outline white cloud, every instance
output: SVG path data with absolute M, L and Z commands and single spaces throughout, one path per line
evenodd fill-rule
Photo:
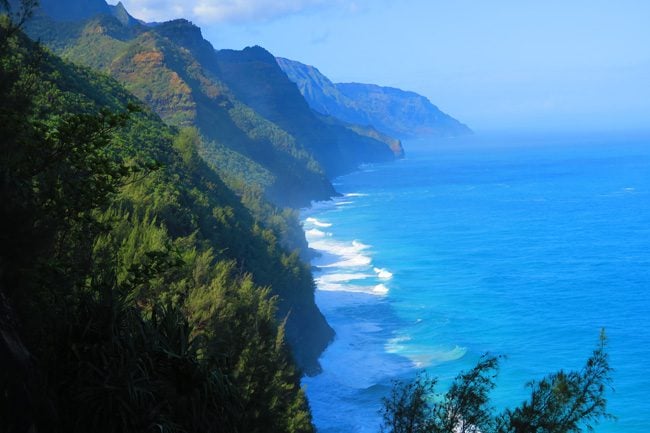
M 309 9 L 327 4 L 327 0 L 197 0 L 193 10 L 195 16 L 207 21 L 214 22 L 233 21 L 237 22 L 244 21 L 265 21 L 285 15 L 295 14 Z
M 175 0 L 121 0 L 128 12 L 134 17 L 148 22 L 163 21 L 186 16 L 186 12 L 182 5 L 183 2 Z M 116 4 L 119 0 L 106 0 L 111 4 Z
M 237 23 L 248 22 L 263 22 L 289 15 L 312 11 L 326 7 L 337 7 L 349 12 L 358 10 L 357 2 L 350 0 L 122 0 L 127 10 L 135 17 L 147 21 L 161 21 L 179 18 L 186 18 L 199 23 L 208 23 L 231 22 Z M 118 0 L 109 0 L 111 4 Z

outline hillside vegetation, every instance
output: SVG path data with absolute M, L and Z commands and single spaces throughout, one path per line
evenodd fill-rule
M 0 0 L 0 218 L 0 432 L 314 433 L 311 412 L 300 382 L 301 375 L 319 373 L 318 358 L 334 335 L 314 301 L 314 280 L 304 258 L 308 253 L 303 231 L 295 207 L 336 194 L 329 180 L 365 162 L 386 161 L 403 155 L 402 143 L 370 125 L 360 125 L 313 111 L 270 53 L 260 47 L 216 52 L 194 25 L 182 19 L 150 27 L 131 17 L 121 4 L 109 7 L 104 0 L 45 0 L 32 21 L 26 21 L 37 0 Z M 392 432 L 580 432 L 607 416 L 605 392 L 611 380 L 603 332 L 601 343 L 580 372 L 559 372 L 531 385 L 531 398 L 517 408 L 494 416 L 487 393 L 494 388 L 498 358 L 485 356 L 473 370 L 459 375 L 445 395 L 434 394 L 435 381 L 419 375 L 414 382 L 398 383 L 383 403 L 384 430 Z
M 111 8 L 112 13 L 94 14 L 66 19 L 40 12 L 29 24 L 26 30 L 30 36 L 41 41 L 66 59 L 101 71 L 114 77 L 169 123 L 176 126 L 195 126 L 201 135 L 200 153 L 232 187 L 242 194 L 252 189 L 260 192 L 276 205 L 298 207 L 307 205 L 313 200 L 324 200 L 336 194 L 328 178 L 354 170 L 360 163 L 390 160 L 396 156 L 385 143 L 319 121 L 296 89 L 273 60 L 273 56 L 258 48 L 238 52 L 229 50 L 217 51 L 202 37 L 200 29 L 189 22 L 181 19 L 147 27 L 131 17 L 122 6 Z M 262 53 L 261 62 L 251 62 L 250 52 Z M 43 5 L 51 4 L 54 0 L 44 0 Z
M 285 343 L 285 332 L 294 331 L 293 341 L 311 340 L 294 346 L 294 355 L 305 362 L 316 358 L 332 334 L 313 302 L 313 282 L 308 268 L 294 255 L 283 249 L 273 230 L 264 227 L 199 155 L 200 136 L 196 129 L 169 127 L 114 80 L 60 60 L 26 38 L 3 16 L 0 31 L 0 128 L 4 142 L 0 162 L 2 214 L 0 264 L 0 420 L 3 431 L 100 431 L 312 432 L 308 406 L 299 385 L 300 374 Z

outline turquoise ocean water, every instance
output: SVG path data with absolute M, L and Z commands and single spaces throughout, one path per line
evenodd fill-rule
M 314 262 L 318 287 L 317 302 L 338 336 L 321 358 L 324 373 L 304 380 L 319 433 L 378 432 L 380 399 L 387 393 L 394 378 L 410 378 L 421 368 L 440 378 L 443 387 L 460 371 L 472 367 L 483 352 L 506 355 L 493 396 L 497 407 L 515 406 L 529 394 L 524 383 L 559 369 L 579 369 L 597 343 L 601 327 L 607 330 L 615 390 L 608 395 L 609 409 L 619 420 L 604 422 L 596 428 L 596 433 L 645 433 L 650 417 L 650 139 L 632 136 L 473 137 L 432 143 L 422 142 L 406 143 L 407 158 L 394 163 L 373 165 L 336 180 L 336 186 L 343 196 L 329 202 L 317 203 L 302 214 L 310 246 L 322 253 Z

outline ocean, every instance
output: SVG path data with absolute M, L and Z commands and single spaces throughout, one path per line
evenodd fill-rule
M 596 426 L 596 433 L 642 433 L 650 422 L 650 164 L 650 135 L 513 135 L 405 142 L 407 157 L 397 162 L 364 166 L 359 171 L 334 180 L 341 197 L 314 205 L 301 213 L 310 247 L 322 254 L 314 260 L 318 304 L 338 336 L 321 357 L 322 374 L 303 378 L 318 433 L 372 433 L 379 432 L 381 401 L 396 379 L 409 379 L 422 369 L 439 379 L 441 392 L 459 372 L 473 367 L 484 352 L 504 356 L 492 399 L 496 408 L 515 407 L 530 394 L 526 384 L 558 370 L 580 369 L 597 344 L 602 327 L 607 334 L 614 389 L 608 392 L 608 410 L 618 418 Z

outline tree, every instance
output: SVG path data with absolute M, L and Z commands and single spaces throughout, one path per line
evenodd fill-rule
M 473 369 L 456 377 L 449 389 L 443 396 L 435 393 L 436 380 L 420 373 L 412 382 L 397 382 L 389 396 L 384 401 L 382 430 L 387 433 L 576 433 L 590 431 L 601 419 L 613 417 L 607 412 L 605 393 L 611 382 L 604 330 L 598 346 L 581 370 L 568 372 L 560 371 L 550 375 L 539 381 L 530 383 L 531 397 L 515 409 L 508 409 L 497 415 L 489 405 L 489 393 L 494 387 L 499 358 L 485 355 Z
M 56 330 L 52 323 L 62 324 L 71 316 L 62 313 L 69 312 L 71 289 L 86 286 L 93 235 L 103 230 L 92 214 L 106 204 L 132 170 L 114 150 L 113 133 L 127 122 L 131 109 L 117 114 L 104 110 L 94 112 L 64 111 L 75 103 L 72 95 L 63 93 L 45 78 L 50 64 L 46 53 L 39 45 L 27 40 L 20 30 L 35 4 L 32 0 L 0 1 L 0 176 L 0 218 L 3 222 L 0 228 L 0 423 L 3 431 L 28 431 L 41 422 L 44 426 L 54 418 L 51 401 L 45 390 L 46 376 L 37 366 L 40 353 L 53 353 Z

